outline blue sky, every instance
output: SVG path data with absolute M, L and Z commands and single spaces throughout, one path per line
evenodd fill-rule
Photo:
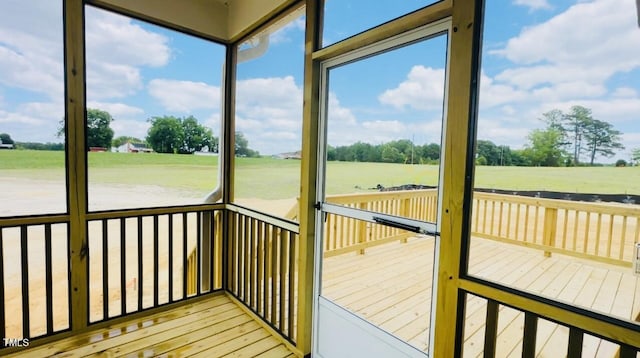
M 567 111 L 572 105 L 582 105 L 592 109 L 595 117 L 609 122 L 624 133 L 623 142 L 627 148 L 614 157 L 628 159 L 630 150 L 640 146 L 640 35 L 633 2 L 628 0 L 559 1 L 534 0 L 487 0 L 484 40 L 479 129 L 478 137 L 522 149 L 528 132 L 543 125 L 539 119 L 544 112 L 556 108 Z M 87 32 L 88 106 L 108 110 L 116 119 L 112 126 L 117 135 L 145 136 L 149 117 L 163 115 L 194 116 L 219 134 L 220 79 L 224 57 L 222 46 L 96 9 L 87 8 Z M 341 145 L 359 140 L 373 142 L 414 138 L 418 144 L 439 141 L 441 107 L 436 106 L 443 93 L 445 36 L 330 71 L 330 144 Z M 58 122 L 63 116 L 62 49 L 61 2 L 46 0 L 33 1 L 5 0 L 0 5 L 0 132 L 8 132 L 17 141 L 60 141 L 55 135 Z M 237 129 L 244 132 L 252 146 L 264 155 L 300 149 L 302 90 L 303 18 L 299 18 L 270 34 L 269 48 L 262 57 L 240 64 L 238 70 Z M 346 1 L 328 0 L 325 21 L 324 44 L 332 43 L 429 3 L 415 0 L 394 2 Z

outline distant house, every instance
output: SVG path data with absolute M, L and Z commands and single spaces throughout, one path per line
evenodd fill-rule
M 4 144 L 2 141 L 2 139 L 0 139 L 0 149 L 14 149 L 14 145 L 12 144 Z
M 115 152 L 126 153 L 149 153 L 153 152 L 153 150 L 143 143 L 136 143 L 128 142 L 114 149 Z

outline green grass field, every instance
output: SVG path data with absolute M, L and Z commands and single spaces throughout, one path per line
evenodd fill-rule
M 154 154 L 89 153 L 89 183 L 136 185 L 153 185 L 204 193 L 216 186 L 218 158 L 213 156 Z M 531 167 L 476 167 L 476 187 L 515 190 L 545 190 L 588 193 L 617 193 L 640 194 L 640 167 L 615 168 L 610 167 L 547 168 Z M 379 184 L 387 187 L 411 183 L 416 184 L 437 185 L 439 167 L 432 165 L 410 165 L 378 163 L 328 162 L 326 185 L 328 194 L 336 194 L 367 191 Z M 296 197 L 299 191 L 300 161 L 265 158 L 236 158 L 236 197 L 274 199 Z M 0 151 L 0 177 L 8 177 L 53 180 L 64 180 L 64 152 L 14 150 Z

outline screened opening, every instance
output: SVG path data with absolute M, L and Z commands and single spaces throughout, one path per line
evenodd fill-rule
M 633 274 L 634 247 L 640 240 L 640 196 L 638 156 L 640 145 L 640 127 L 635 119 L 640 105 L 640 39 L 634 2 L 612 5 L 606 0 L 553 5 L 541 3 L 500 5 L 488 1 L 485 16 L 480 105 L 477 139 L 475 189 L 471 221 L 470 255 L 468 270 L 471 275 L 630 322 L 637 322 L 640 317 L 640 276 Z M 591 25 L 585 31 L 570 31 L 588 17 Z M 505 22 L 504 12 L 509 12 L 509 23 Z
M 3 1 L 0 5 L 0 107 L 0 196 L 0 217 L 9 216 L 60 213 L 67 212 L 65 173 L 65 124 L 62 1 L 42 1 Z
M 345 1 L 341 0 L 325 0 L 323 25 L 322 42 L 323 47 L 325 47 L 382 24 L 421 8 L 439 2 L 435 0 L 403 1 L 376 1 L 350 0 Z
M 220 132 L 221 85 L 224 57 L 224 47 L 215 43 L 166 29 L 93 7 L 86 6 L 87 128 L 89 207 L 91 211 L 192 204 L 200 204 L 218 185 L 218 144 Z
M 276 216 L 297 220 L 297 200 L 300 190 L 300 171 L 302 138 L 303 72 L 305 8 L 301 7 L 275 21 L 240 44 L 237 49 L 237 70 L 235 108 L 235 171 L 234 202 Z

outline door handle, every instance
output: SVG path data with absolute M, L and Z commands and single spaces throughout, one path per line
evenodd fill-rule
M 396 228 L 416 233 L 428 235 L 433 236 L 439 236 L 439 233 L 435 231 L 425 230 L 422 229 L 418 226 L 408 224 L 389 219 L 381 217 L 374 216 L 373 219 L 376 223 Z

